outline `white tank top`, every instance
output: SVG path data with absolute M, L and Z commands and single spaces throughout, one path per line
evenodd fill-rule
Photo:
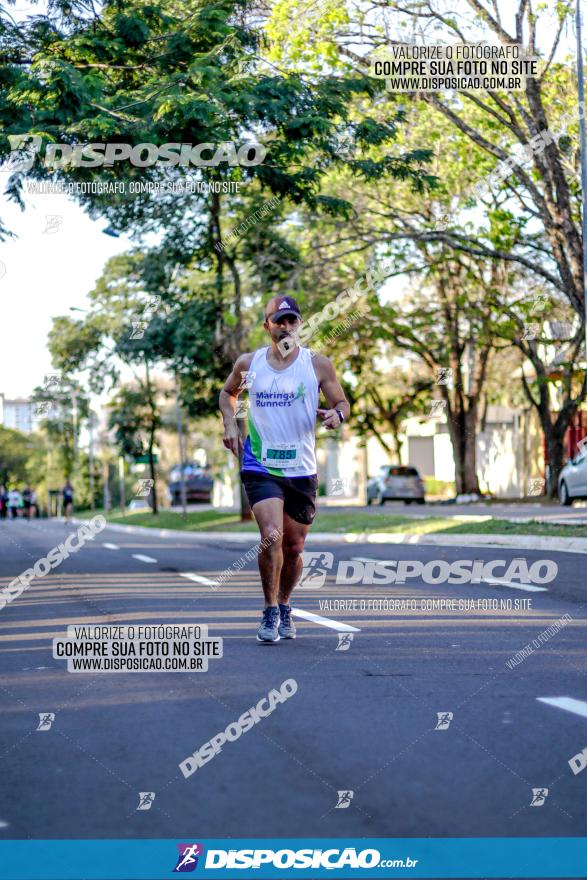
M 248 373 L 247 380 L 249 398 L 248 421 L 249 434 L 245 442 L 243 454 L 242 470 L 287 477 L 310 476 L 317 474 L 315 450 L 316 411 L 319 398 L 319 383 L 314 370 L 310 350 L 300 346 L 298 356 L 290 366 L 282 370 L 273 369 L 267 361 L 269 346 L 255 351 Z

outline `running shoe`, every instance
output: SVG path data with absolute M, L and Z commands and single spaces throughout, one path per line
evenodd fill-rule
M 286 605 L 279 603 L 279 611 L 280 621 L 278 630 L 280 638 L 289 639 L 296 639 L 296 628 L 291 615 L 292 613 L 290 605 Z
M 261 625 L 257 633 L 257 641 L 267 643 L 272 643 L 280 641 L 279 628 L 279 609 L 275 606 L 270 606 L 264 609 Z

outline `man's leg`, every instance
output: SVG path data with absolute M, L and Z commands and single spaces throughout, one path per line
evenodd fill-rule
M 284 512 L 283 557 L 278 596 L 279 620 L 278 635 L 284 639 L 295 639 L 297 634 L 295 625 L 292 619 L 292 611 L 289 601 L 290 596 L 301 575 L 303 566 L 303 553 L 305 538 L 310 525 L 299 523 Z
M 277 606 L 277 595 L 283 561 L 282 544 L 282 534 L 284 526 L 283 499 L 271 497 L 258 502 L 253 505 L 252 510 L 259 527 L 262 545 L 259 550 L 258 563 L 265 600 L 265 607 Z
M 288 605 L 290 596 L 301 575 L 303 564 L 303 554 L 305 539 L 310 526 L 299 523 L 284 512 L 283 517 L 283 564 L 281 568 L 278 597 L 278 603 Z

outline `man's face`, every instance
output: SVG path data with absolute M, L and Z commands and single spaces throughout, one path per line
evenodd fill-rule
M 292 345 L 295 345 L 295 335 L 302 325 L 302 320 L 292 313 L 286 314 L 274 321 L 273 322 L 266 314 L 264 326 L 274 343 L 278 344 L 281 340 L 291 338 Z M 272 310 L 268 310 L 269 314 Z

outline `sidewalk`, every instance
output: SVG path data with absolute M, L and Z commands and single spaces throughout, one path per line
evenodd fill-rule
M 310 532 L 306 540 L 306 545 L 370 543 L 377 544 L 412 544 L 452 546 L 487 547 L 506 547 L 527 550 L 573 553 L 587 553 L 587 538 L 576 538 L 509 535 L 422 534 L 373 532 L 359 532 L 342 534 L 325 532 Z M 186 539 L 202 543 L 214 543 L 221 542 L 254 545 L 258 540 L 258 534 L 254 532 L 207 532 L 203 531 L 195 532 L 171 529 L 163 529 L 108 523 L 107 528 L 129 534 L 148 535 Z M 88 520 L 73 520 L 80 523 Z

